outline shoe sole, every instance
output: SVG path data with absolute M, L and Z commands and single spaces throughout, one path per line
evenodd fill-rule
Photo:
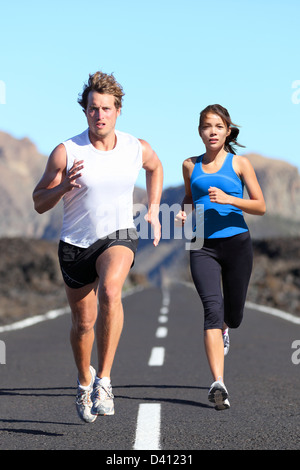
M 92 408 L 91 413 L 97 416 L 109 416 L 114 415 L 115 411 L 114 409 L 107 411 L 97 410 Z
M 97 420 L 97 415 L 94 416 L 93 419 L 89 420 L 84 419 L 80 414 L 81 413 L 77 410 L 76 409 L 79 419 L 80 417 L 80 420 L 86 423 L 91 423 L 95 422 L 96 418 Z
M 92 415 L 93 413 L 96 417 L 99 416 L 110 416 L 114 415 L 114 411 L 112 412 L 104 413 L 102 412 L 98 413 L 100 412 L 96 412 L 92 411 Z
M 225 410 L 230 408 L 230 405 L 228 399 L 225 399 L 227 400 L 222 403 L 223 404 L 217 405 L 215 406 L 215 410 L 220 411 Z
M 215 404 L 217 406 L 215 407 L 220 407 L 224 405 L 224 401 L 228 398 L 228 393 L 223 387 L 216 385 L 210 392 L 208 397 L 209 401 Z

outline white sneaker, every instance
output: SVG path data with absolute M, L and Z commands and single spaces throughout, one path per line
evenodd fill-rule
M 94 368 L 90 365 L 90 370 L 92 377 L 91 383 L 88 387 L 84 387 L 80 385 L 79 381 L 77 379 L 78 385 L 76 399 L 76 406 L 77 412 L 79 416 L 84 422 L 91 423 L 96 420 L 97 416 L 91 413 L 92 405 L 93 405 L 91 397 L 92 396 L 94 381 L 96 376 L 96 372 Z
M 111 383 L 109 378 L 105 377 L 103 378 L 95 380 L 93 393 L 92 398 L 93 402 L 92 413 L 96 415 L 114 415 L 114 396 L 113 396 Z
M 228 399 L 227 399 L 225 400 L 224 401 L 224 402 L 220 404 L 215 406 L 215 409 L 218 411 L 228 409 L 230 408 L 230 404 Z
M 224 350 L 224 356 L 226 356 L 228 354 L 230 345 L 229 334 L 229 329 L 227 328 L 223 333 Z
M 221 410 L 228 409 L 230 406 L 228 399 L 228 392 L 224 384 L 221 380 L 218 380 L 213 383 L 210 388 L 208 395 L 208 400 L 213 403 L 215 404 L 215 409 L 217 410 Z

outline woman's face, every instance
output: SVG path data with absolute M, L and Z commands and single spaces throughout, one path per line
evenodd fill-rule
M 227 137 L 230 133 L 230 129 L 218 114 L 212 113 L 208 113 L 204 118 L 200 128 L 199 125 L 199 133 L 207 150 L 218 150 L 224 147 L 225 142 Z

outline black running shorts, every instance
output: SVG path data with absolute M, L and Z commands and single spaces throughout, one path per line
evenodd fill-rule
M 60 240 L 58 250 L 58 255 L 61 269 L 64 281 L 70 288 L 79 288 L 94 282 L 97 278 L 96 263 L 97 258 L 108 248 L 118 245 L 125 246 L 132 250 L 135 256 L 138 244 L 138 235 L 135 228 L 130 228 L 117 231 L 104 238 L 98 240 L 87 248 L 84 248 L 73 245 Z M 133 260 L 132 267 L 134 262 Z

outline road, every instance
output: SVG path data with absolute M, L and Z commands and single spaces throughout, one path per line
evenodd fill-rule
M 203 346 L 202 307 L 194 289 L 186 285 L 178 284 L 162 290 L 153 287 L 133 293 L 124 298 L 125 323 L 112 374 L 112 382 L 115 399 L 115 416 L 97 417 L 94 424 L 83 424 L 77 416 L 74 404 L 76 374 L 69 342 L 70 318 L 69 314 L 15 331 L 4 332 L 0 336 L 6 347 L 6 364 L 0 364 L 0 450 L 95 450 L 118 451 L 111 455 L 122 455 L 121 451 L 131 451 L 130 455 L 137 455 L 138 450 L 149 449 L 154 452 L 174 451 L 179 454 L 202 450 L 297 450 L 300 446 L 299 413 L 300 409 L 299 386 L 300 365 L 292 361 L 292 343 L 300 338 L 300 325 L 247 308 L 242 326 L 230 332 L 231 346 L 225 365 L 225 382 L 229 392 L 231 409 L 217 413 L 207 399 L 208 390 L 212 381 Z M 97 363 L 93 352 L 93 364 Z

